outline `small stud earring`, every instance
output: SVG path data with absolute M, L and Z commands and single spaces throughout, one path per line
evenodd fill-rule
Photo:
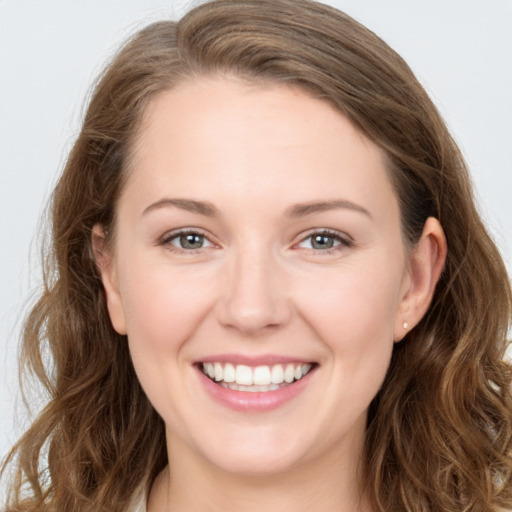
M 403 327 L 404 329 L 408 329 L 409 325 L 408 322 L 404 321 L 403 323 Z

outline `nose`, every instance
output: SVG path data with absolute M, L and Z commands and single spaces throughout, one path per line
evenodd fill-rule
M 233 328 L 246 335 L 254 335 L 274 329 L 287 323 L 291 316 L 291 305 L 286 291 L 284 270 L 275 257 L 268 251 L 253 247 L 235 254 L 229 263 L 229 269 L 218 305 L 217 317 L 219 322 L 226 327 Z

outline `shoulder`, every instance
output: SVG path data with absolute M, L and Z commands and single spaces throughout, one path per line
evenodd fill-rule
M 134 494 L 130 503 L 126 511 L 127 512 L 147 512 L 146 503 L 147 498 L 146 493 L 142 490 L 137 490 Z

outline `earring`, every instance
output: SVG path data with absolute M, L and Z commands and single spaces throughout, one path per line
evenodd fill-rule
M 403 323 L 403 327 L 404 329 L 408 329 L 409 325 L 407 321 L 404 321 Z

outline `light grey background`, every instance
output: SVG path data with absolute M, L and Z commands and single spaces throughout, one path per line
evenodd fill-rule
M 78 129 L 85 93 L 105 60 L 126 36 L 152 21 L 181 15 L 186 7 L 199 2 L 152 0 L 0 0 L 0 459 L 4 455 L 22 428 L 14 419 L 17 386 L 16 369 L 20 318 L 40 281 L 37 240 L 42 208 Z M 509 266 L 512 270 L 512 91 L 512 0 L 432 0 L 428 2 L 407 0 L 333 0 L 329 3 L 345 11 L 375 31 L 407 60 L 437 104 L 460 145 L 472 171 L 482 212 Z

